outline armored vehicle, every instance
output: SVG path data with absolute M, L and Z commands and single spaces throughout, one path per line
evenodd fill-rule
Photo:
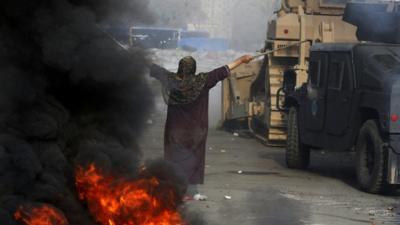
M 357 42 L 356 33 L 356 27 L 343 21 L 342 18 L 347 0 L 284 0 L 277 1 L 279 6 L 275 16 L 268 24 L 267 39 L 263 51 L 272 50 L 273 52 L 261 60 L 248 65 L 244 65 L 233 71 L 231 78 L 223 83 L 222 113 L 225 128 L 237 130 L 241 129 L 248 130 L 257 137 L 270 145 L 286 145 L 286 115 L 278 110 L 276 103 L 279 97 L 278 91 L 282 85 L 284 73 L 289 70 L 295 70 L 297 75 L 295 85 L 300 86 L 307 78 L 307 64 L 309 57 L 309 48 L 316 42 L 326 43 L 345 42 Z
M 356 153 L 356 173 L 360 187 L 367 192 L 376 193 L 382 193 L 389 189 L 391 185 L 400 184 L 400 58 L 400 45 L 368 43 L 360 43 L 358 44 L 314 44 L 310 51 L 308 81 L 299 88 L 294 90 L 293 80 L 296 73 L 290 72 L 285 73 L 284 85 L 285 99 L 284 108 L 288 116 L 288 138 L 286 150 L 286 163 L 291 168 L 302 169 L 308 167 L 310 156 L 310 149 L 323 149 L 344 151 L 354 149 Z

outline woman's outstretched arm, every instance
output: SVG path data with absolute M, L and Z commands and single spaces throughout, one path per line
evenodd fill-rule
M 242 64 L 245 63 L 247 64 L 248 63 L 254 59 L 253 56 L 249 55 L 244 55 L 232 62 L 227 65 L 228 66 L 230 70 L 232 70 L 236 68 Z

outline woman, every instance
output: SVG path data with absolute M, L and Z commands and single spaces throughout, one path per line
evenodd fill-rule
M 177 73 L 173 73 L 157 65 L 152 65 L 151 71 L 150 75 L 160 81 L 163 86 L 163 96 L 168 107 L 167 117 L 164 136 L 164 158 L 177 166 L 185 176 L 190 186 L 190 194 L 196 194 L 197 190 L 195 184 L 204 184 L 205 153 L 208 128 L 208 113 L 209 91 L 219 82 L 230 76 L 230 71 L 244 63 L 248 63 L 254 58 L 249 55 L 245 55 L 229 64 L 216 69 L 210 72 L 196 75 L 196 61 L 190 56 L 185 57 L 180 60 Z

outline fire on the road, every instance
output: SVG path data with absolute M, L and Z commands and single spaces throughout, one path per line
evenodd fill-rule
M 27 225 L 68 225 L 67 219 L 65 217 L 60 211 L 48 205 L 43 205 L 41 206 L 36 207 L 28 206 L 20 206 L 18 210 L 15 212 L 14 217 L 17 221 L 21 221 Z
M 86 168 L 79 167 L 76 172 L 76 185 L 80 200 L 86 201 L 89 209 L 96 221 L 103 225 L 184 225 L 183 219 L 177 209 L 177 200 L 174 190 L 167 188 L 160 188 L 160 181 L 154 177 L 135 180 L 131 180 L 116 178 L 109 175 L 104 175 L 93 163 Z

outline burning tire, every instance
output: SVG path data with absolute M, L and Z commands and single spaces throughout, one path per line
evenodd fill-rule
M 309 147 L 302 143 L 301 143 L 299 135 L 297 108 L 293 107 L 289 109 L 288 120 L 288 133 L 286 151 L 286 163 L 289 168 L 298 169 L 304 169 L 308 167 L 310 160 L 310 151 Z
M 367 192 L 376 194 L 390 191 L 391 187 L 386 181 L 387 171 L 387 151 L 383 146 L 383 141 L 377 125 L 375 121 L 371 120 L 365 122 L 360 131 L 359 134 L 356 146 L 357 157 L 357 161 L 356 169 L 357 179 L 361 189 Z

